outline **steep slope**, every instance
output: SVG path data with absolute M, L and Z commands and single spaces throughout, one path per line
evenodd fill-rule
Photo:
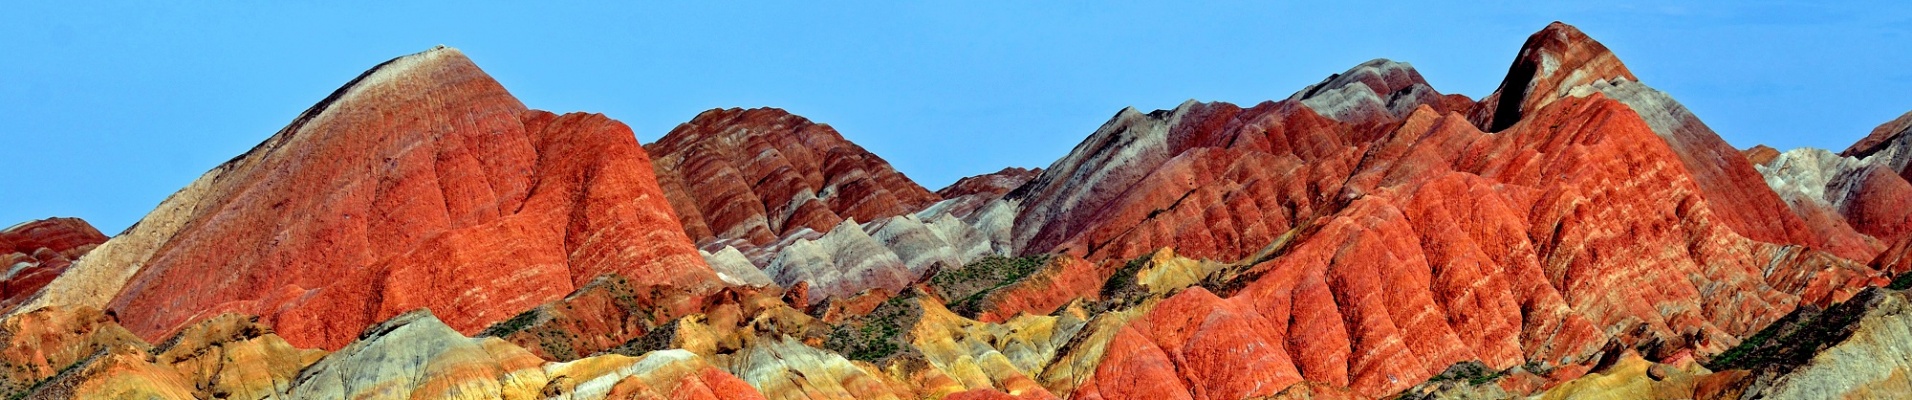
M 258 325 L 255 318 L 226 314 L 197 323 L 156 346 L 147 344 L 114 322 L 113 315 L 94 309 L 50 307 L 9 317 L 0 323 L 0 364 L 11 366 L 0 377 L 0 393 L 12 398 L 83 398 L 258 399 L 271 398 L 288 385 L 299 370 L 317 361 L 325 352 L 293 348 L 268 328 Z
M 1908 112 L 1895 119 L 1877 127 L 1865 137 L 1841 153 L 1842 156 L 1862 158 L 1877 158 L 1886 167 L 1899 173 L 1908 180 L 1912 180 L 1912 160 L 1912 112 Z
M 1121 110 L 1062 159 L 1041 170 L 1005 169 L 928 192 L 828 127 L 775 109 L 711 110 L 640 148 L 628 128 L 602 116 L 526 110 L 454 49 L 439 49 L 395 60 L 352 82 L 258 148 L 200 178 L 126 233 L 86 252 L 101 237 L 65 220 L 35 222 L 0 235 L 21 265 L 80 258 L 0 326 L 0 394 L 48 397 L 258 398 L 1082 399 L 1399 398 L 1782 398 L 1885 397 L 1909 389 L 1907 288 L 1912 280 L 1912 187 L 1903 176 L 1912 114 L 1886 124 L 1842 155 L 1820 150 L 1733 149 L 1673 98 L 1641 83 L 1607 48 L 1571 26 L 1555 22 L 1527 39 L 1498 91 L 1479 101 L 1435 91 L 1411 65 L 1377 58 L 1279 99 L 1250 106 L 1189 101 L 1167 111 Z
M 1893 172 L 1882 157 L 1857 158 L 1837 155 L 1822 149 L 1802 148 L 1781 153 L 1757 166 L 1774 192 L 1778 193 L 1800 215 L 1816 227 L 1829 226 L 1821 229 L 1833 235 L 1846 234 L 1848 241 L 1864 242 L 1875 247 L 1897 240 L 1912 230 L 1912 188 L 1901 176 Z
M 715 276 L 679 228 L 645 155 L 626 126 L 596 114 L 557 115 L 527 109 L 456 49 L 440 48 L 388 61 L 353 80 L 251 151 L 217 167 L 171 197 L 129 231 L 103 245 L 54 282 L 30 309 L 46 305 L 102 306 L 117 311 L 127 328 L 147 339 L 160 338 L 197 319 L 228 311 L 260 315 L 296 346 L 338 348 L 355 337 L 363 327 L 413 308 L 431 307 L 455 329 L 469 333 L 568 292 L 604 273 L 618 273 L 650 283 L 698 289 L 717 285 Z
M 1869 240 L 1874 248 L 1882 248 L 1906 239 L 1906 233 L 1912 233 L 1912 184 L 1907 181 L 1906 166 L 1912 154 L 1912 112 L 1881 125 L 1842 154 L 1834 154 L 1822 149 L 1801 148 L 1779 153 L 1762 161 L 1756 166 L 1765 177 L 1768 185 L 1814 226 L 1839 226 L 1844 231 L 1866 235 L 1869 239 L 1847 239 L 1852 241 Z
M 994 213 L 981 212 L 1004 193 L 1035 175 L 1031 171 L 1010 169 L 993 174 L 967 178 L 946 190 L 950 198 L 923 189 L 876 156 L 842 138 L 834 129 L 774 108 L 709 110 L 646 147 L 658 156 L 655 168 L 689 235 L 696 237 L 710 264 L 720 266 L 727 278 L 738 284 L 806 285 L 810 303 L 846 298 L 876 288 L 895 294 L 934 268 L 960 266 L 985 255 L 1007 253 L 1003 206 Z
M 950 185 L 935 192 L 940 198 L 951 199 L 971 195 L 984 194 L 1000 196 L 1026 183 L 1042 172 L 1041 168 L 1031 169 L 1015 167 L 1008 167 L 994 173 L 965 177 Z
M 868 221 L 909 213 L 942 199 L 892 169 L 887 162 L 842 138 L 834 129 L 776 108 L 714 109 L 705 112 L 645 147 L 655 158 L 654 167 L 683 222 L 685 231 L 701 245 L 716 240 L 739 240 L 762 247 L 803 228 L 825 233 L 846 219 Z
M 1611 52 L 1571 27 L 1555 23 L 1528 40 L 1501 90 L 1469 111 L 1434 95 L 1399 96 L 1420 101 L 1405 106 L 1373 100 L 1383 96 L 1318 95 L 1387 81 L 1372 93 L 1417 93 L 1415 75 L 1367 63 L 1285 100 L 1244 108 L 1218 103 L 1194 103 L 1146 114 L 1126 109 L 1037 179 L 1008 196 L 1022 201 L 1014 235 L 1020 253 L 1063 252 L 1108 265 L 1170 247 L 1188 257 L 1225 262 L 1247 269 L 1214 287 L 1173 295 L 1114 337 L 1095 377 L 1075 394 L 1084 398 L 1110 397 L 1093 389 L 1152 376 L 1176 376 L 1180 384 L 1151 388 L 1192 394 L 1245 389 L 1227 397 L 1269 395 L 1302 381 L 1349 387 L 1361 395 L 1380 396 L 1406 389 L 1462 361 L 1479 360 L 1496 370 L 1530 363 L 1558 380 L 1582 374 L 1610 342 L 1659 358 L 1682 351 L 1715 354 L 1804 301 L 1819 304 L 1842 300 L 1882 275 L 1853 260 L 1869 260 L 1876 249 L 1830 248 L 1772 194 L 1752 165 L 1664 95 L 1638 84 Z M 1234 374 L 1242 364 L 1268 374 Z M 1362 75 L 1407 77 L 1400 79 L 1343 79 Z M 1293 245 L 1280 245 L 1290 233 L 1300 236 Z M 1229 352 L 1245 343 L 1259 351 Z
M 0 265 L 6 268 L 4 275 L 0 275 L 0 312 L 7 311 L 24 302 L 65 271 L 74 261 L 109 239 L 83 220 L 75 218 L 50 218 L 18 224 L 0 231 Z

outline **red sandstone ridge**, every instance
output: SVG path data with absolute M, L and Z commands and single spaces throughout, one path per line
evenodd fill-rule
M 1750 163 L 1669 98 L 1638 83 L 1604 47 L 1569 26 L 1556 23 L 1528 40 L 1500 92 L 1470 109 L 1446 96 L 1409 96 L 1410 105 L 1389 104 L 1383 96 L 1322 93 L 1414 93 L 1422 83 L 1409 79 L 1341 79 L 1353 75 L 1417 77 L 1365 64 L 1285 100 L 1243 108 L 1223 103 L 1194 103 L 1146 114 L 1126 109 L 1043 174 L 1008 197 L 1023 201 L 1014 236 L 1022 254 L 1058 251 L 1107 265 L 1169 247 L 1186 256 L 1248 266 L 1223 292 L 1189 291 L 1173 296 L 1114 338 L 1107 357 L 1079 398 L 1120 398 L 1100 391 L 1133 380 L 1178 377 L 1154 390 L 1264 397 L 1299 381 L 1322 382 L 1371 397 L 1396 393 L 1461 361 L 1478 360 L 1497 370 L 1534 362 L 1567 379 L 1584 371 L 1609 342 L 1658 357 L 1683 351 L 1714 355 L 1805 301 L 1822 305 L 1848 297 L 1881 274 L 1858 263 L 1877 251 L 1863 247 L 1821 249 L 1824 242 L 1768 190 Z M 1491 116 L 1479 125 L 1466 114 Z
M 1840 154 L 1849 157 L 1879 158 L 1881 164 L 1899 173 L 1902 178 L 1912 181 L 1912 112 L 1908 112 L 1895 119 L 1877 127 L 1867 136 Z
M 1015 167 L 1008 167 L 994 173 L 965 177 L 950 185 L 935 192 L 940 198 L 951 199 L 974 194 L 985 194 L 993 196 L 1000 196 L 1023 185 L 1042 172 L 1042 168 L 1030 169 Z
M 887 162 L 843 138 L 832 128 L 774 108 L 714 109 L 705 112 L 644 147 L 656 157 L 654 168 L 683 224 L 683 230 L 700 244 L 715 240 L 741 240 L 760 247 L 805 228 L 815 232 L 827 232 L 847 218 L 862 222 L 913 212 L 942 199 L 893 169 Z
M 1566 95 L 1572 88 L 1602 80 L 1624 79 L 1634 81 L 1638 80 L 1604 45 L 1594 40 L 1573 26 L 1556 21 L 1529 37 L 1516 57 L 1500 87 L 1492 94 L 1482 99 L 1479 106 L 1471 112 L 1470 119 L 1487 132 L 1496 132 L 1510 127 L 1526 115 Z
M 604 273 L 621 274 L 646 285 L 668 285 L 695 291 L 713 287 L 717 279 L 682 231 L 651 171 L 649 158 L 626 126 L 598 114 L 555 114 L 527 109 L 456 49 L 440 48 L 387 61 L 350 82 L 252 150 L 216 168 L 170 198 L 132 230 L 107 243 L 49 288 L 48 304 L 110 306 L 128 329 L 151 341 L 197 319 L 228 311 L 260 315 L 294 346 L 335 349 L 356 338 L 366 325 L 426 306 L 451 327 L 468 335 L 529 308 L 561 297 Z
M 1469 119 L 1486 132 L 1496 132 L 1509 128 L 1557 99 L 1597 92 L 1626 104 L 1647 123 L 1657 135 L 1674 148 L 1676 156 L 1703 190 L 1703 196 L 1721 210 L 1718 217 L 1740 234 L 1760 241 L 1823 248 L 1851 259 L 1868 259 L 1878 250 L 1850 242 L 1829 243 L 1827 236 L 1838 236 L 1842 233 L 1817 231 L 1797 216 L 1771 190 L 1762 190 L 1765 181 L 1749 161 L 1679 103 L 1666 94 L 1641 84 L 1619 59 L 1604 46 L 1570 25 L 1556 22 L 1529 37 L 1499 89 L 1482 100 Z
M 1873 129 L 1871 134 L 1840 155 L 1825 150 L 1808 148 L 1796 149 L 1753 160 L 1773 191 L 1785 198 L 1798 214 L 1817 230 L 1862 237 L 1847 242 L 1865 242 L 1875 249 L 1883 248 L 1906 236 L 1908 228 L 1912 228 L 1912 185 L 1907 182 L 1905 165 L 1912 160 L 1912 112 Z
M 0 231 L 0 267 L 7 268 L 0 277 L 0 312 L 4 312 L 25 301 L 66 270 L 71 263 L 108 239 L 90 224 L 78 218 L 48 218 L 19 224 Z

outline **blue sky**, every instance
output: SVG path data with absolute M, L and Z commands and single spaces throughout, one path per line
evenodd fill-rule
M 110 234 L 126 227 L 206 170 L 252 147 L 344 82 L 381 61 L 441 44 L 458 47 L 533 109 L 601 112 L 628 123 L 646 143 L 708 108 L 776 106 L 831 125 L 932 190 L 966 176 L 1011 166 L 1046 167 L 1122 107 L 1169 108 L 1186 99 L 1250 103 L 1285 97 L 1306 85 L 1371 58 L 1411 61 L 1440 91 L 1478 97 L 1493 91 L 1524 38 L 1555 19 L 1574 24 L 1611 47 L 1645 83 L 1671 93 L 1736 146 L 1844 148 L 1875 126 L 1912 108 L 1912 7 L 1897 3 L 1726 2 L 1702 3 L 1609 1 L 1596 6 L 1500 1 L 1405 5 L 1322 5 L 1282 2 L 1143 3 L 1037 2 L 832 2 L 820 7 L 796 2 L 597 5 L 576 3 L 364 4 L 300 1 L 230 3 L 222 7 L 176 9 L 141 3 L 92 5 L 49 2 L 9 5 L 0 19 L 0 135 L 8 191 L 0 200 L 0 225 L 50 216 L 82 216 Z

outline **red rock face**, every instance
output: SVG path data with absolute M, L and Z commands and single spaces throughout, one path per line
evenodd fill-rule
M 0 267 L 8 268 L 0 278 L 0 312 L 6 311 L 22 303 L 66 270 L 72 262 L 108 239 L 90 224 L 78 218 L 50 218 L 19 224 L 0 231 Z
M 1747 158 L 1749 162 L 1756 165 L 1765 164 L 1772 161 L 1781 154 L 1777 149 L 1763 145 L 1757 145 L 1741 152 Z
M 1028 169 L 1016 167 L 1009 167 L 993 173 L 967 177 L 961 179 L 949 186 L 935 192 L 940 198 L 951 199 L 969 195 L 980 194 L 999 196 L 1017 188 L 1026 183 L 1042 172 L 1042 168 Z
M 1470 120 L 1487 132 L 1497 132 L 1512 126 L 1524 117 L 1565 95 L 1573 88 L 1603 79 L 1638 81 L 1619 59 L 1603 45 L 1572 26 L 1556 21 L 1527 39 L 1507 73 L 1507 77 L 1496 91 L 1483 99 L 1470 114 Z
M 1912 186 L 1905 179 L 1882 166 L 1871 166 L 1858 173 L 1853 184 L 1857 189 L 1848 195 L 1843 205 L 1846 217 L 1851 226 L 1860 232 L 1890 242 L 1905 237 L 1912 232 Z
M 656 156 L 655 170 L 682 221 L 684 230 L 700 244 L 717 239 L 735 239 L 762 246 L 804 228 L 825 233 L 848 217 L 862 223 L 915 211 L 941 199 L 898 173 L 882 159 L 843 139 L 834 129 L 772 107 L 756 109 L 716 109 L 705 112 L 645 147 Z
M 452 328 L 469 334 L 532 307 L 560 297 L 602 274 L 617 273 L 649 285 L 669 285 L 696 290 L 712 286 L 716 279 L 681 229 L 651 171 L 649 160 L 627 126 L 596 114 L 556 115 L 526 108 L 456 50 L 442 48 L 390 61 L 343 88 L 257 148 L 219 168 L 172 201 L 191 202 L 189 223 L 167 234 L 111 304 L 128 328 L 148 339 L 160 338 L 194 319 L 229 311 L 261 315 L 294 346 L 334 349 L 354 339 L 364 327 L 412 309 L 428 306 Z
M 646 147 L 626 127 L 601 115 L 528 110 L 455 50 L 440 49 L 394 60 L 355 80 L 258 147 L 212 171 L 112 242 L 78 220 L 43 220 L 0 231 L 0 261 L 16 266 L 0 284 L 0 311 L 53 287 L 103 288 L 120 323 L 150 341 L 222 312 L 254 313 L 295 346 L 339 349 L 376 322 L 423 307 L 460 333 L 497 336 L 553 361 L 679 345 L 717 363 L 682 376 L 669 399 L 763 398 L 754 389 L 833 383 L 867 393 L 911 392 L 916 383 L 954 398 L 1221 399 L 1274 397 L 1373 398 L 1397 394 L 1465 361 L 1522 373 L 1506 390 L 1524 393 L 1587 374 L 1599 360 L 1623 351 L 1675 365 L 1713 357 L 1803 304 L 1825 307 L 1912 269 L 1912 185 L 1904 178 L 1912 147 L 1912 114 L 1882 126 L 1841 157 L 1733 149 L 1672 98 L 1641 84 L 1609 50 L 1569 25 L 1555 23 L 1527 39 L 1499 90 L 1479 102 L 1437 92 L 1407 63 L 1371 60 L 1279 100 L 1249 106 L 1191 102 L 1149 114 L 1126 108 L 1047 170 L 1004 169 L 929 192 L 827 127 L 776 109 L 710 110 Z M 916 311 L 939 310 L 946 320 L 845 329 L 909 349 L 854 351 L 855 364 L 813 347 L 839 344 L 838 328 L 889 307 L 894 293 L 911 293 Z M 733 274 L 787 285 L 725 287 L 704 257 Z M 1053 255 L 1040 267 L 967 261 L 1002 255 Z M 614 396 L 666 393 L 627 379 L 611 389 Z
M 1171 298 L 1116 338 L 1086 394 L 1110 398 L 1117 382 L 1174 375 L 1188 394 L 1229 393 L 1238 397 L 1304 380 L 1348 387 L 1365 396 L 1384 396 L 1417 384 L 1458 361 L 1479 360 L 1496 369 L 1532 362 L 1562 367 L 1553 378 L 1571 378 L 1611 340 L 1656 356 L 1691 349 L 1712 355 L 1788 312 L 1800 301 L 1822 304 L 1841 300 L 1881 275 L 1852 259 L 1870 260 L 1875 250 L 1827 248 L 1767 187 L 1749 162 L 1671 100 L 1639 84 L 1605 48 L 1566 25 L 1553 25 L 1530 39 L 1500 92 L 1475 107 L 1473 120 L 1431 95 L 1402 118 L 1303 100 L 1266 103 L 1245 110 L 1228 104 L 1192 104 L 1148 114 L 1126 110 L 1032 183 L 1009 195 L 1025 202 L 1015 230 L 1022 253 L 1058 251 L 1105 263 L 1133 258 L 1166 246 L 1193 258 L 1256 264 L 1239 293 L 1184 292 Z M 1283 232 L 1307 232 L 1291 250 L 1269 261 L 1257 257 Z M 1258 375 L 1222 369 L 1217 365 L 1258 365 Z M 1267 351 L 1222 351 L 1242 344 Z
M 1888 150 L 1896 144 L 1906 141 L 1912 134 L 1912 112 L 1908 112 L 1895 119 L 1877 127 L 1866 136 L 1841 153 L 1841 155 L 1855 157 L 1864 157 L 1874 155 Z M 1903 168 L 1903 164 L 1898 166 Z

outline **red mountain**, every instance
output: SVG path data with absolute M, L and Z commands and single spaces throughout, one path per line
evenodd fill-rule
M 0 265 L 8 268 L 0 279 L 0 311 L 6 311 L 24 302 L 61 274 L 78 258 L 109 239 L 89 224 L 79 218 L 48 218 L 19 224 L 0 231 Z
M 684 230 L 700 244 L 716 240 L 738 240 L 761 247 L 803 228 L 824 233 L 847 218 L 865 222 L 916 211 L 942 199 L 893 169 L 887 162 L 845 139 L 832 128 L 774 108 L 718 109 L 706 111 L 645 147 L 655 158 L 654 168 L 684 225 Z
M 1555 379 L 1577 376 L 1611 344 L 1662 357 L 1682 351 L 1718 353 L 1804 302 L 1822 304 L 1843 299 L 1882 275 L 1851 260 L 1869 260 L 1877 249 L 1830 247 L 1772 194 L 1752 165 L 1668 97 L 1638 83 L 1609 51 L 1569 25 L 1555 24 L 1528 39 L 1500 91 L 1473 106 L 1433 94 L 1404 64 L 1372 61 L 1282 101 L 1243 108 L 1223 103 L 1194 103 L 1146 114 L 1126 109 L 1032 183 L 1009 195 L 1024 202 L 1015 235 L 1023 253 L 1064 252 L 1103 262 L 1133 259 L 1168 246 L 1184 256 L 1240 265 L 1244 271 L 1220 293 L 1195 289 L 1171 297 L 1116 336 L 1093 381 L 1075 393 L 1082 398 L 1133 398 L 1146 389 L 1171 399 L 1195 392 L 1222 399 L 1272 394 L 1302 380 L 1344 386 L 1369 397 L 1399 392 L 1463 361 L 1478 360 L 1497 370 L 1530 363 L 1555 367 Z M 1171 376 L 1167 384 L 1136 387 L 1127 383 Z M 1407 77 L 1403 79 L 1348 79 L 1363 75 Z
M 1479 101 L 1435 90 L 1411 65 L 1377 58 L 1280 99 L 1247 106 L 1189 101 L 1167 111 L 1122 110 L 1061 159 L 1043 169 L 1006 168 L 929 192 L 829 127 L 773 108 L 708 110 L 645 147 L 623 125 L 595 113 L 559 115 L 527 109 L 456 50 L 438 49 L 393 60 L 354 80 L 251 151 L 220 166 L 166 201 L 133 228 L 109 241 L 78 220 L 42 220 L 0 232 L 7 304 L 26 300 L 0 326 L 0 364 L 22 366 L 0 376 L 0 394 L 42 396 L 228 394 L 291 397 L 677 398 L 1237 399 L 1242 398 L 1631 398 L 1864 397 L 1903 392 L 1912 280 L 1912 113 L 1881 126 L 1847 151 L 1734 149 L 1669 95 L 1645 85 L 1608 48 L 1571 26 L 1556 22 L 1527 38 L 1497 90 Z
M 546 301 L 557 299 L 601 274 L 620 273 L 650 284 L 674 285 L 695 290 L 713 287 L 716 279 L 682 231 L 654 177 L 646 154 L 627 127 L 597 114 L 558 115 L 527 109 L 456 49 L 440 48 L 382 63 L 338 90 L 252 150 L 218 167 L 168 199 L 132 229 L 104 245 L 51 287 L 47 304 L 82 305 L 116 309 L 124 326 L 148 340 L 157 340 L 198 319 L 229 311 L 260 315 L 294 346 L 335 348 L 348 344 L 366 326 L 415 308 L 429 307 L 450 327 L 469 334 Z

